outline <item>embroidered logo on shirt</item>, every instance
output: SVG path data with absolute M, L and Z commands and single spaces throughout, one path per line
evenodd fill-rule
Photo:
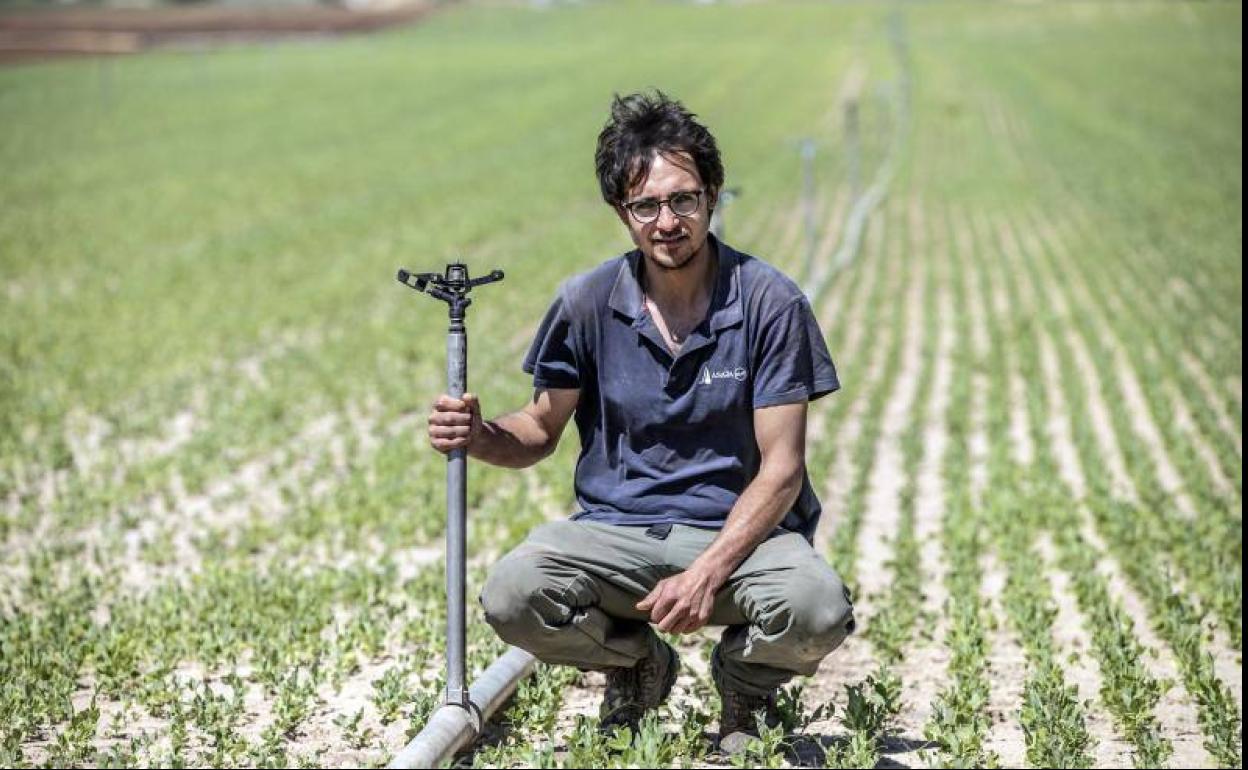
M 711 370 L 708 366 L 704 366 L 698 381 L 700 385 L 711 385 L 715 380 L 726 379 L 734 380 L 740 382 L 744 381 L 748 374 L 746 369 L 742 367 L 738 367 L 734 369 Z

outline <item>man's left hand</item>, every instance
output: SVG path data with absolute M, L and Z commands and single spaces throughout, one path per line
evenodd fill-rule
M 680 634 L 693 632 L 706 625 L 710 618 L 716 593 L 724 581 L 708 569 L 702 568 L 695 564 L 684 572 L 659 581 L 651 592 L 635 605 L 638 610 L 650 612 L 651 622 L 656 623 L 660 631 Z

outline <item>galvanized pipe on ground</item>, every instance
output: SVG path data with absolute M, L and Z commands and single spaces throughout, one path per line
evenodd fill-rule
M 520 679 L 531 672 L 536 662 L 532 655 L 518 648 L 512 647 L 487 668 L 469 689 L 469 707 L 447 703 L 435 711 L 425 726 L 388 764 L 388 768 L 432 768 L 439 767 L 476 736 L 491 716 L 513 693 Z

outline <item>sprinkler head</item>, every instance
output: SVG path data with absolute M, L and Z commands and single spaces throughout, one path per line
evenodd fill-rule
M 412 273 L 405 269 L 398 269 L 397 280 L 410 288 L 427 294 L 448 303 L 452 318 L 462 320 L 465 310 L 472 302 L 466 295 L 475 287 L 502 280 L 505 274 L 500 270 L 494 270 L 485 276 L 474 279 L 470 279 L 467 265 L 460 262 L 447 264 L 445 274 L 431 273 Z

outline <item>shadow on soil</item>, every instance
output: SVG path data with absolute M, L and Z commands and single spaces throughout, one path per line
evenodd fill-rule
M 785 759 L 790 765 L 798 767 L 824 768 L 826 750 L 834 746 L 848 742 L 850 736 L 843 734 L 806 734 L 788 734 L 785 739 Z M 510 732 L 512 725 L 506 722 L 492 721 L 486 724 L 481 734 L 467 747 L 457 754 L 451 766 L 457 768 L 472 767 L 477 754 L 484 749 L 501 746 Z M 884 735 L 879 748 L 880 759 L 876 768 L 907 768 L 912 766 L 898 761 L 891 756 L 898 754 L 911 754 L 916 751 L 937 749 L 940 745 L 932 741 L 911 739 L 895 735 Z M 704 731 L 703 736 L 709 751 L 697 764 L 702 767 L 733 766 L 732 757 L 719 753 L 716 749 L 718 733 Z M 567 745 L 559 745 L 554 748 L 556 758 L 565 755 L 567 751 Z M 499 711 L 505 711 L 510 701 Z
M 792 765 L 800 767 L 825 767 L 825 752 L 835 745 L 847 743 L 850 737 L 842 734 L 802 734 L 786 736 L 786 742 L 790 748 L 785 757 Z M 891 756 L 897 754 L 908 754 L 916 751 L 937 749 L 940 745 L 932 741 L 911 739 L 895 735 L 884 735 L 879 746 L 880 759 L 876 768 L 906 768 L 911 766 L 898 761 Z

